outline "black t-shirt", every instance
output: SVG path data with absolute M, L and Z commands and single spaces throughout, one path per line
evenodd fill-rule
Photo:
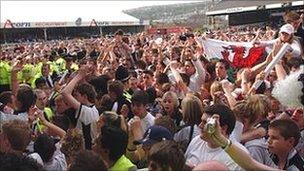
M 73 127 L 74 128 L 75 128 L 77 123 L 77 119 L 75 118 L 75 114 L 76 110 L 72 108 L 70 108 L 64 111 L 64 115 L 66 115 L 70 120 Z

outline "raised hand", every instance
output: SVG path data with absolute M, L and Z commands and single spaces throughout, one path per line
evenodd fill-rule
M 15 61 L 12 68 L 12 72 L 18 72 L 22 70 L 24 66 L 22 62 L 23 61 L 18 60 L 16 61 Z

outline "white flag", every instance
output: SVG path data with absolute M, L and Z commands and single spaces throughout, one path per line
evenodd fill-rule
M 238 68 L 249 67 L 253 66 L 259 60 L 260 60 L 263 55 L 265 51 L 265 47 L 258 47 L 249 42 L 228 42 L 212 39 L 201 40 L 200 41 L 204 49 L 204 53 L 205 53 L 208 59 L 216 58 L 219 59 L 224 59 L 228 62 L 234 67 Z

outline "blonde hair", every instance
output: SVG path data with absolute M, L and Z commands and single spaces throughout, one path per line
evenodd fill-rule
M 223 91 L 221 83 L 219 81 L 215 81 L 211 84 L 210 89 L 210 96 L 211 94 L 213 101 L 214 99 L 214 93 L 218 91 Z
M 201 117 L 203 113 L 203 107 L 201 102 L 199 98 L 193 95 L 189 94 L 187 94 L 185 98 L 182 101 L 181 105 L 183 117 L 184 122 L 189 125 L 199 125 L 201 121 Z
M 237 118 L 243 121 L 248 118 L 249 124 L 253 124 L 256 123 L 259 118 L 261 118 L 265 119 L 267 117 L 269 110 L 270 112 L 270 107 L 271 107 L 269 98 L 265 95 L 259 94 L 257 94 L 249 96 L 246 100 L 245 100 L 238 102 L 235 106 L 233 110 Z
M 166 92 L 163 96 L 162 99 L 163 100 L 164 100 L 166 96 L 171 97 L 172 97 L 174 105 L 175 110 L 177 107 L 178 109 L 179 103 L 178 98 L 176 93 L 171 91 Z

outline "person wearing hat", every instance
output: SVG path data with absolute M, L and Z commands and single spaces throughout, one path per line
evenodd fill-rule
M 290 45 L 290 49 L 289 50 L 285 55 L 288 55 L 292 57 L 301 57 L 302 54 L 303 56 L 303 49 L 302 49 L 299 41 L 297 41 L 294 35 L 295 31 L 293 26 L 290 24 L 284 24 L 280 29 L 278 38 L 270 41 L 268 41 L 254 42 L 257 44 L 268 47 L 273 48 L 273 56 L 277 55 L 276 54 L 280 49 L 284 43 L 288 43 Z
M 294 35 L 298 38 L 302 45 L 302 48 L 304 48 L 304 17 L 304 13 L 301 14 L 301 15 L 294 11 L 289 11 L 284 14 L 283 18 L 285 22 L 290 24 L 294 27 L 295 31 Z
M 171 132 L 166 128 L 161 126 L 156 125 L 152 125 L 154 126 L 149 127 L 147 131 L 145 133 L 142 139 L 134 141 L 134 144 L 137 145 L 138 145 L 142 144 L 144 150 L 149 150 L 154 143 L 160 142 L 164 140 L 173 140 L 173 136 Z
M 117 69 L 115 73 L 115 79 L 120 81 L 124 83 L 125 83 L 129 80 L 130 76 L 127 68 L 121 65 L 117 68 Z
M 122 98 L 123 96 L 124 101 L 126 100 L 127 102 L 123 102 L 121 107 L 119 107 L 119 111 L 116 111 L 120 114 L 122 108 L 125 115 L 128 115 L 128 118 L 134 117 L 133 116 L 131 113 L 131 107 L 130 102 L 131 104 L 131 98 L 132 96 L 128 91 L 129 86 L 128 85 L 130 77 L 131 77 L 128 70 L 125 66 L 121 65 L 117 68 L 117 69 L 115 73 L 115 80 L 118 80 L 122 82 L 124 86 L 123 91 Z
M 147 159 L 148 153 L 152 146 L 157 143 L 160 142 L 167 140 L 173 140 L 173 134 L 166 128 L 162 126 L 157 125 L 153 125 L 148 128 L 145 132 L 141 139 L 135 140 L 132 142 L 132 146 L 130 143 L 130 139 L 129 138 L 129 143 L 127 147 L 127 155 L 132 161 L 137 163 L 138 168 L 143 168 L 148 167 Z M 134 130 L 134 126 L 130 126 L 133 128 L 130 128 Z

